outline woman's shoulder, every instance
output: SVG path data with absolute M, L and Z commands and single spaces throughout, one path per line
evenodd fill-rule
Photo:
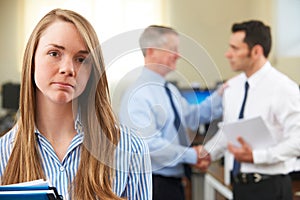
M 1 159 L 0 166 L 0 177 L 1 177 L 3 173 L 10 156 L 13 148 L 14 140 L 17 129 L 15 126 L 14 128 L 9 131 L 6 133 L 1 137 L 0 138 L 0 161 Z
M 0 147 L 5 148 L 8 146 L 12 145 L 13 144 L 17 129 L 17 128 L 15 125 L 12 129 L 7 132 L 2 136 L 0 138 Z
M 125 125 L 120 125 L 120 137 L 119 148 L 124 150 L 129 151 L 133 153 L 144 153 L 149 151 L 146 143 L 140 134 L 135 130 Z

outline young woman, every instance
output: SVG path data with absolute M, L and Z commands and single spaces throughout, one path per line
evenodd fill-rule
M 124 127 L 118 125 L 115 119 L 110 105 L 109 94 L 104 64 L 99 41 L 93 28 L 87 20 L 73 11 L 58 9 L 51 11 L 42 18 L 33 31 L 26 46 L 23 62 L 20 98 L 19 118 L 15 127 L 0 139 L 0 181 L 1 185 L 24 182 L 42 178 L 47 180 L 56 187 L 64 199 L 119 199 L 123 197 L 127 199 L 151 199 L 152 188 L 151 167 L 148 148 L 141 139 Z

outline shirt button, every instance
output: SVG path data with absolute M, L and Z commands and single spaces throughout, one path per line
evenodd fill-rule
M 64 171 L 64 167 L 60 167 L 60 171 L 63 172 Z

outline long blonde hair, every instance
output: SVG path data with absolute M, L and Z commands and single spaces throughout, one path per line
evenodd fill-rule
M 58 20 L 69 22 L 75 25 L 81 35 L 90 54 L 90 58 L 93 66 L 91 75 L 85 90 L 78 99 L 78 105 L 81 109 L 81 117 L 84 129 L 84 138 L 79 167 L 75 179 L 70 187 L 70 191 L 74 199 L 120 199 L 113 192 L 112 187 L 114 175 L 113 164 L 115 148 L 119 141 L 120 137 L 120 132 L 111 108 L 107 81 L 103 59 L 99 42 L 96 33 L 90 23 L 82 16 L 70 10 L 55 9 L 46 14 L 39 22 L 33 31 L 28 41 L 23 59 L 21 89 L 20 94 L 20 116 L 17 123 L 18 130 L 16 135 L 14 147 L 2 178 L 2 184 L 9 184 L 45 178 L 35 134 L 35 124 L 36 104 L 35 100 L 36 90 L 36 86 L 34 80 L 34 58 L 36 49 L 40 38 L 42 34 L 49 25 Z

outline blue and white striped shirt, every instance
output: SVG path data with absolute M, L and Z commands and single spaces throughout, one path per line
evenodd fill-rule
M 121 137 L 115 153 L 115 163 L 116 175 L 113 186 L 114 192 L 119 196 L 126 197 L 131 200 L 147 200 L 152 199 L 152 183 L 151 164 L 148 147 L 140 138 L 129 129 L 121 125 Z M 65 199 L 63 200 L 70 199 L 70 195 L 68 193 L 68 186 L 74 179 L 79 165 L 81 148 L 83 144 L 83 139 L 84 135 L 79 121 L 77 120 L 75 124 L 77 134 L 73 139 L 62 162 L 58 158 L 48 140 L 40 133 L 36 131 L 38 145 L 41 154 L 43 167 L 45 175 L 50 184 L 57 187 L 58 191 Z M 0 181 L 13 148 L 13 144 L 17 128 L 15 127 L 2 137 L 0 139 Z

